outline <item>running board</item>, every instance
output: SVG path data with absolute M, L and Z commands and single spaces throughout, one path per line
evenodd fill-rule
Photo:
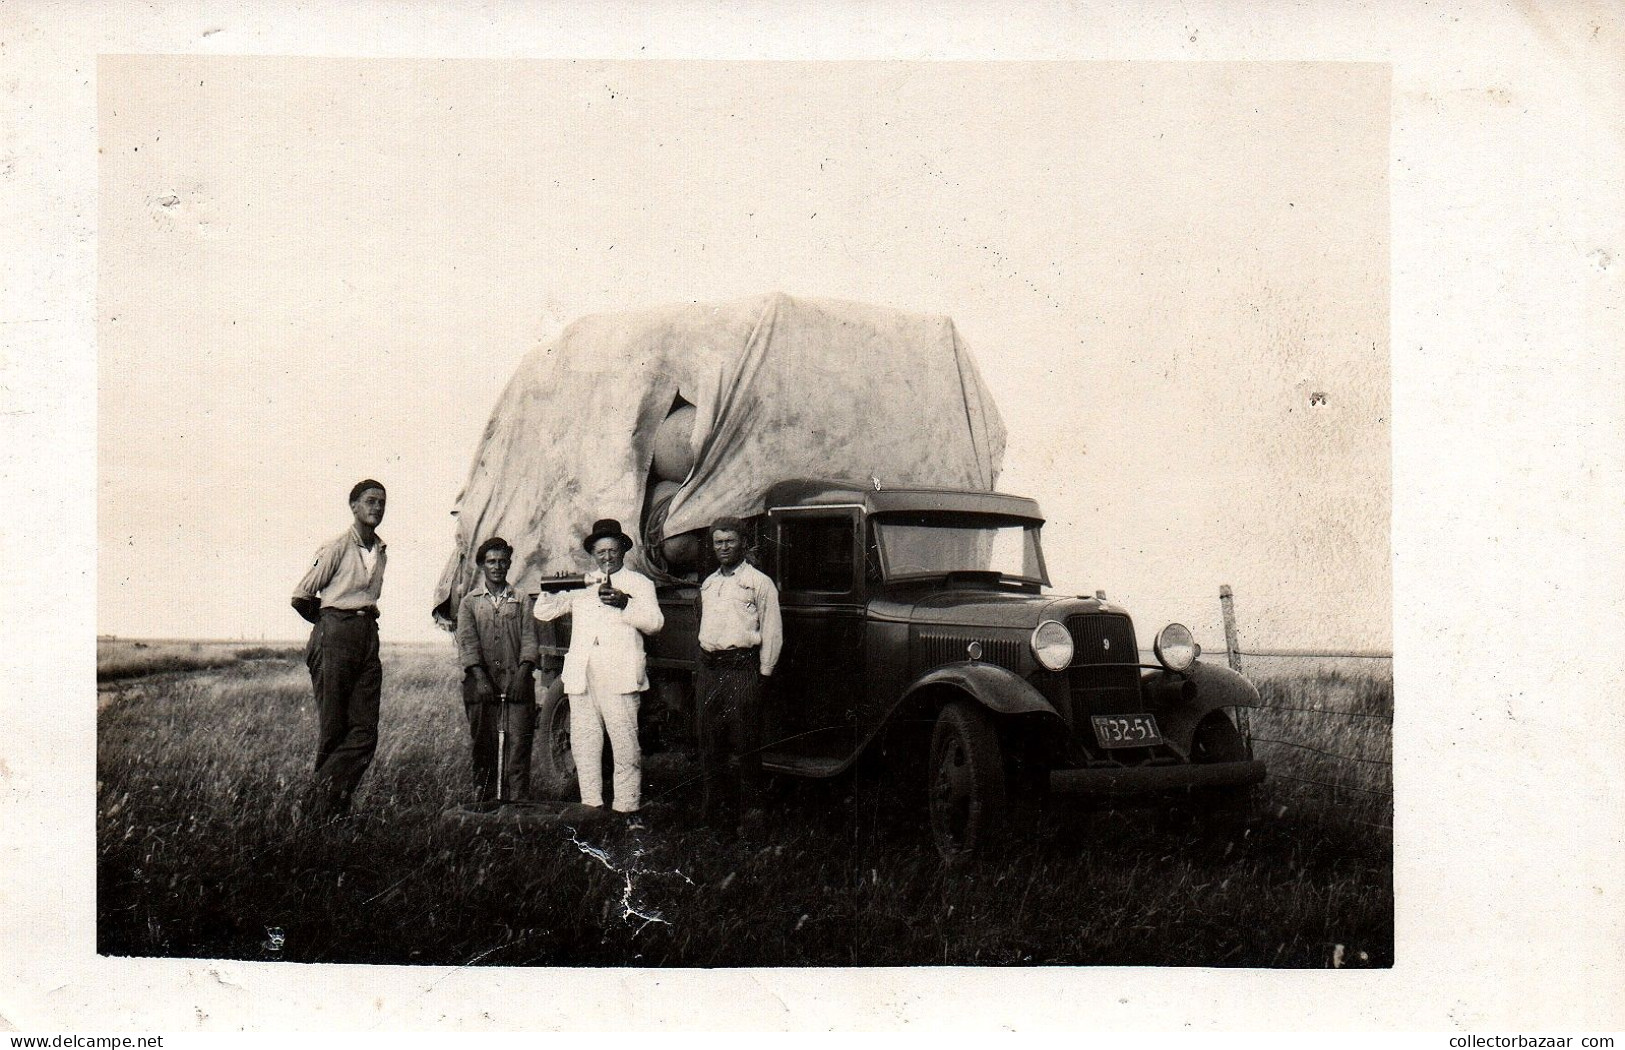
M 835 776 L 843 772 L 847 764 L 842 758 L 800 755 L 788 752 L 763 752 L 762 765 L 765 771 L 814 778 L 827 778 Z

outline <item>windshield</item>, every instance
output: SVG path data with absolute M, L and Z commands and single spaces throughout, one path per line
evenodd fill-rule
M 962 571 L 991 572 L 1007 577 L 1039 583 L 1047 583 L 1039 544 L 1039 524 L 1035 522 L 975 516 L 958 515 L 954 516 L 911 516 L 901 519 L 874 519 L 875 532 L 888 579 L 916 576 L 939 576 Z

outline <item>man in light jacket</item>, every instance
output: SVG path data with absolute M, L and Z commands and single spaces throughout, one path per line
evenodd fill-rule
M 642 636 L 656 634 L 664 623 L 653 582 L 636 571 L 624 568 L 624 558 L 634 544 L 615 519 L 600 519 L 585 538 L 584 547 L 600 568 L 585 575 L 586 587 L 538 597 L 534 616 L 546 622 L 568 613 L 572 615 L 571 640 L 561 674 L 563 690 L 569 697 L 571 742 L 582 803 L 595 808 L 604 806 L 601 768 L 603 735 L 609 735 L 613 765 L 613 809 L 624 814 L 638 811 L 641 800 L 641 757 L 637 734 L 640 694 L 649 687 Z
M 530 768 L 536 716 L 533 672 L 538 660 L 537 623 L 532 613 L 532 598 L 516 590 L 507 579 L 514 548 L 500 537 L 490 537 L 479 546 L 475 560 L 481 571 L 483 581 L 461 599 L 455 632 L 460 662 L 464 669 L 463 695 L 470 731 L 474 777 L 479 800 L 525 801 L 530 795 Z M 503 785 L 498 783 L 498 764 L 504 766 Z M 498 747 L 506 751 L 499 764 Z

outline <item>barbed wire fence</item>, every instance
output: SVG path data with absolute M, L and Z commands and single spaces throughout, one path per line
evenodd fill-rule
M 1319 795 L 1325 801 L 1379 817 L 1368 821 L 1349 815 L 1352 822 L 1392 832 L 1392 652 L 1372 649 L 1242 648 L 1231 586 L 1223 584 L 1219 591 L 1226 663 L 1232 670 L 1249 675 L 1259 687 L 1262 704 L 1256 709 L 1238 709 L 1239 727 L 1270 765 L 1269 780 L 1291 782 L 1296 788 Z M 1325 667 L 1289 674 L 1273 674 L 1259 667 L 1258 660 L 1348 660 L 1390 665 L 1387 674 L 1362 675 Z M 1342 695 L 1342 702 L 1326 704 L 1329 695 Z

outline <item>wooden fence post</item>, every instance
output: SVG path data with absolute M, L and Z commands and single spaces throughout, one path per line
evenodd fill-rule
M 1228 665 L 1234 671 L 1241 673 L 1241 655 L 1233 605 L 1233 591 L 1227 583 L 1220 587 L 1220 595 Z M 1236 708 L 1235 712 L 1238 728 L 1247 741 L 1251 742 L 1251 722 L 1250 713 L 1247 708 Z
M 1233 603 L 1233 595 L 1231 587 L 1227 584 L 1220 587 L 1220 594 L 1228 664 L 1233 671 L 1241 672 L 1241 659 Z

